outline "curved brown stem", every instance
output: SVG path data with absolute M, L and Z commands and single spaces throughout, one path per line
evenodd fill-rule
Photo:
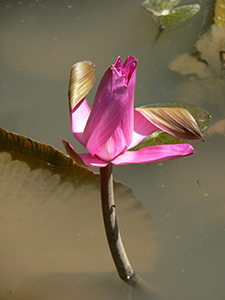
M 127 256 L 123 245 L 118 227 L 116 213 L 116 209 L 114 200 L 113 181 L 112 165 L 111 163 L 104 167 L 100 168 L 101 185 L 101 189 L 102 209 L 105 228 L 106 233 L 109 246 L 113 259 L 119 275 L 121 279 L 128 283 L 130 283 L 135 274 Z

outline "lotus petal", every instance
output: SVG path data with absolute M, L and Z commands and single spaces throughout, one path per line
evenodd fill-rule
M 148 163 L 152 162 L 169 160 L 177 158 L 182 156 L 186 156 L 194 153 L 194 148 L 189 144 L 175 144 L 173 145 L 160 145 L 143 148 L 137 151 L 128 151 L 123 154 L 122 154 L 113 160 L 112 159 L 112 163 L 116 165 L 143 163 Z

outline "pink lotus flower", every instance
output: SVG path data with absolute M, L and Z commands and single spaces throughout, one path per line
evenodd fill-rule
M 194 153 L 194 148 L 189 144 L 160 145 L 143 148 L 137 151 L 128 151 L 132 148 L 137 145 L 144 139 L 159 129 L 161 129 L 179 137 L 179 135 L 166 127 L 161 122 L 148 117 L 141 109 L 134 109 L 134 100 L 136 77 L 137 60 L 132 56 L 128 56 L 124 64 L 119 56 L 114 64 L 106 71 L 99 85 L 94 101 L 93 108 L 91 110 L 85 97 L 79 100 L 71 109 L 71 113 L 72 131 L 76 139 L 87 149 L 88 153 L 77 154 L 69 143 L 63 140 L 64 145 L 67 152 L 75 162 L 82 166 L 89 167 L 104 167 L 111 163 L 117 165 L 133 163 L 143 163 L 174 159 L 181 156 L 185 156 Z M 73 91 L 73 93 L 79 93 L 82 88 Z

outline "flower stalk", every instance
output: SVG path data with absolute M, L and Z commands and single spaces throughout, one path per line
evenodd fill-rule
M 116 214 L 116 208 L 114 199 L 113 182 L 113 178 L 112 165 L 111 163 L 104 167 L 100 168 L 101 188 L 101 196 L 102 210 L 105 229 L 109 247 L 116 267 L 120 278 L 127 283 L 131 282 L 135 274 L 127 256 L 123 245 L 118 226 Z

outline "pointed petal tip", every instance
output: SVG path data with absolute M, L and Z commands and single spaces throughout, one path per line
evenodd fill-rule
M 67 141 L 62 138 L 61 139 L 62 141 L 65 149 L 67 153 L 72 159 L 75 163 L 82 167 L 89 168 L 89 166 L 85 164 L 85 163 L 81 157 L 80 156 L 80 155 L 75 152 L 73 148 Z
M 109 162 L 104 161 L 96 157 L 92 156 L 88 153 L 85 153 L 79 154 L 75 152 L 73 147 L 67 141 L 62 138 L 61 139 L 62 141 L 66 151 L 68 155 L 72 158 L 75 163 L 82 167 L 89 168 L 87 169 L 94 168 L 103 167 L 107 166 Z

